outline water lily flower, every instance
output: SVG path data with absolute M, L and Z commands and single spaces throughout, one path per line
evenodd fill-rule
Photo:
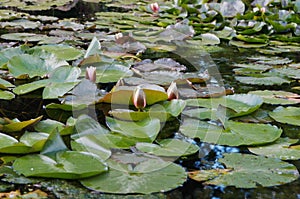
M 177 87 L 176 82 L 173 81 L 170 85 L 168 89 L 167 90 L 168 100 L 177 99 L 179 98 L 179 93 Z
M 85 78 L 89 80 L 94 83 L 96 82 L 96 67 L 90 66 L 91 67 L 87 67 L 86 70 Z
M 145 108 L 146 104 L 146 96 L 143 90 L 140 86 L 137 86 L 135 90 L 133 92 L 133 103 L 135 107 L 139 110 Z
M 160 8 L 157 2 L 150 4 L 150 9 L 155 13 L 157 13 L 158 12 Z

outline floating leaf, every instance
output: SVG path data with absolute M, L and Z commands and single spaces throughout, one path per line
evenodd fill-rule
M 295 104 L 300 103 L 300 95 L 291 92 L 272 90 L 258 90 L 254 91 L 251 91 L 248 93 L 260 96 L 263 98 L 264 103 L 271 104 L 278 104 L 282 105 Z
M 136 122 L 119 120 L 108 117 L 106 117 L 106 122 L 111 131 L 116 132 L 131 138 L 135 138 L 141 141 L 146 141 L 150 142 L 154 141 L 160 130 L 160 123 L 159 119 L 155 118 L 148 119 L 141 121 Z
M 297 139 L 283 138 L 279 138 L 279 139 L 275 141 L 275 142 L 268 145 L 259 146 L 255 147 L 250 147 L 248 148 L 252 153 L 266 156 L 267 157 L 274 158 L 278 158 L 284 160 L 296 160 L 300 159 L 300 148 L 299 144 L 295 145 L 298 141 Z
M 226 129 L 214 124 L 194 119 L 185 118 L 182 125 L 180 127 L 180 132 L 189 137 L 193 138 L 197 137 L 201 139 L 201 141 L 223 145 L 235 146 L 246 145 L 258 145 L 263 144 L 270 143 L 274 141 L 280 137 L 282 130 L 274 126 L 266 124 L 257 124 L 228 121 L 226 124 Z
M 41 46 L 37 46 L 31 49 L 32 50 L 44 50 L 50 53 L 52 53 L 59 59 L 64 60 L 68 60 L 66 61 L 77 59 L 82 56 L 82 51 L 71 46 L 63 45 L 45 45 Z
M 115 104 L 120 104 L 133 105 L 132 98 L 133 92 L 136 87 L 134 86 L 128 87 L 130 86 L 119 86 L 114 88 L 111 92 L 104 96 L 100 101 L 103 102 Z M 163 101 L 168 99 L 167 95 L 165 91 L 162 87 L 155 85 L 150 84 L 148 85 L 140 85 L 141 87 L 144 91 L 146 95 L 146 99 L 147 105 L 150 105 L 156 103 L 160 101 Z
M 199 147 L 191 143 L 176 139 L 163 139 L 165 140 L 158 141 L 157 144 L 145 143 L 137 143 L 136 146 L 137 149 L 143 152 L 149 153 L 158 156 L 163 156 L 176 157 L 187 156 L 193 154 L 195 154 L 199 149 Z
M 39 116 L 39 117 L 25 121 L 19 122 L 21 121 L 12 121 L 8 124 L 5 124 L 3 125 L 1 130 L 4 132 L 15 132 L 20 131 L 25 128 L 31 125 L 33 125 L 41 120 L 43 116 Z
M 267 75 L 263 74 L 265 75 L 259 75 L 251 77 L 243 76 L 236 76 L 235 79 L 240 82 L 245 84 L 256 85 L 281 85 L 285 83 L 290 83 L 290 81 L 284 78 L 279 77 L 277 76 Z
M 96 175 L 107 171 L 107 166 L 98 158 L 94 154 L 84 152 L 68 151 L 58 152 L 55 157 L 55 160 L 50 158 L 47 156 L 39 154 L 37 155 L 29 155 L 21 157 L 15 160 L 13 164 L 13 169 L 27 177 L 41 177 L 52 178 L 71 179 L 75 179 L 84 178 Z
M 34 133 L 26 132 L 22 137 L 21 135 L 20 141 L 8 135 L 0 133 L 1 140 L 0 149 L 0 153 L 17 154 L 24 154 L 34 152 L 41 151 L 48 137 L 48 134 L 42 133 Z
M 148 194 L 156 192 L 165 192 L 173 189 L 181 185 L 186 179 L 186 173 L 182 167 L 173 163 L 154 159 L 145 159 L 144 161 L 137 163 L 132 163 L 136 166 L 133 167 L 129 164 L 113 163 L 111 160 L 110 165 L 110 170 L 106 173 L 90 178 L 84 179 L 80 181 L 84 186 L 90 189 L 106 193 L 123 194 L 137 193 Z M 126 159 L 130 162 L 133 162 L 132 159 Z
M 226 186 L 234 186 L 238 188 L 253 188 L 261 186 L 266 187 L 280 185 L 291 182 L 299 178 L 299 174 L 295 166 L 291 164 L 281 161 L 278 159 L 268 158 L 246 154 L 233 153 L 231 154 L 224 154 L 224 158 L 219 159 L 219 162 L 225 164 L 227 169 L 231 169 L 231 171 L 222 174 L 212 179 L 205 182 L 205 184 L 221 185 Z
M 300 122 L 299 124 L 300 118 L 300 108 L 296 107 L 286 107 L 279 106 L 281 107 L 278 107 L 268 114 L 276 121 L 282 123 L 284 123 L 292 125 L 300 126 Z
M 4 91 L 0 90 L 0 99 L 6 100 L 10 100 L 15 98 L 15 95 L 12 93 L 8 91 Z

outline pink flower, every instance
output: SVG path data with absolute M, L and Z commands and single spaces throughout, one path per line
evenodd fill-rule
M 90 66 L 91 67 L 87 67 L 86 70 L 85 78 L 89 80 L 94 83 L 96 82 L 96 67 Z
M 133 103 L 136 108 L 140 110 L 141 109 L 145 108 L 146 104 L 146 96 L 143 90 L 140 86 L 137 86 L 135 90 L 133 92 Z
M 150 7 L 152 11 L 156 13 L 159 12 L 160 7 L 159 6 L 157 2 L 150 4 Z
M 173 81 L 170 85 L 168 89 L 167 90 L 168 100 L 177 99 L 179 98 L 179 93 L 177 87 L 176 82 Z

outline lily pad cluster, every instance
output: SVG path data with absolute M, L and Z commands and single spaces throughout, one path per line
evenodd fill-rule
M 299 52 L 299 1 L 254 1 L 250 4 L 244 1 L 223 0 L 219 2 L 179 1 L 158 1 L 155 5 L 139 1 L 109 1 L 95 1 L 107 8 L 106 12 L 96 12 L 93 20 L 86 20 L 83 25 L 74 19 L 60 19 L 56 17 L 36 16 L 2 8 L 0 25 L 3 29 L 2 39 L 8 42 L 1 45 L 0 58 L 0 99 L 6 103 L 36 94 L 44 104 L 45 118 L 39 117 L 21 122 L 17 119 L 0 118 L 0 149 L 2 164 L 0 171 L 4 174 L 8 169 L 16 175 L 29 181 L 34 177 L 68 179 L 78 180 L 85 188 L 107 193 L 125 194 L 165 192 L 181 186 L 189 177 L 206 185 L 219 185 L 249 188 L 275 186 L 291 182 L 299 178 L 299 173 L 294 165 L 282 160 L 299 160 L 299 136 L 293 139 L 285 137 L 285 124 L 298 128 L 300 114 L 298 104 L 299 64 L 284 53 Z M 292 84 L 295 92 L 280 91 L 275 89 L 251 91 L 247 94 L 234 94 L 233 89 L 226 89 L 211 68 L 212 64 L 207 51 L 222 51 L 222 47 L 215 47 L 222 42 L 235 46 L 241 51 L 248 47 L 261 48 L 259 52 L 265 56 L 249 56 L 244 63 L 234 64 L 235 79 L 243 84 L 266 86 Z M 253 154 L 225 154 L 217 160 L 222 166 L 216 169 L 187 172 L 179 163 L 202 153 L 199 141 L 206 144 L 248 148 Z M 33 1 L 20 4 L 19 10 L 49 9 L 52 5 L 63 11 L 76 6 L 65 1 Z M 14 7 L 15 1 L 6 1 L 6 6 Z M 37 29 L 48 34 L 36 34 Z M 265 109 L 266 104 L 272 107 L 270 111 Z

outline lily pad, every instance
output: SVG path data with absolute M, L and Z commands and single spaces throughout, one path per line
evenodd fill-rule
M 278 158 L 284 160 L 296 160 L 300 159 L 300 147 L 299 143 L 297 146 L 298 139 L 292 139 L 285 137 L 287 138 L 280 138 L 273 143 L 266 145 L 254 147 L 250 147 L 248 148 L 252 153 L 260 155 L 263 155 L 267 157 L 274 158 Z
M 118 104 L 133 105 L 132 99 L 133 93 L 136 87 L 134 86 L 119 86 L 114 88 L 113 88 L 111 92 L 104 96 L 100 101 L 103 102 L 115 104 Z M 161 87 L 156 85 L 148 84 L 144 84 L 146 85 L 141 85 L 141 87 L 144 91 L 145 92 L 147 105 L 150 105 L 156 103 L 160 101 L 164 101 L 168 99 L 167 93 L 165 92 L 164 88 Z
M 224 154 L 224 158 L 219 159 L 219 162 L 225 164 L 227 169 L 231 169 L 231 171 L 222 174 L 212 179 L 205 182 L 205 184 L 221 185 L 226 186 L 234 186 L 238 188 L 253 188 L 261 186 L 266 187 L 280 185 L 291 182 L 299 178 L 299 174 L 295 166 L 286 162 L 284 162 L 278 159 L 262 157 L 263 156 L 257 156 L 246 154 L 233 153 L 231 154 Z
M 201 141 L 211 143 L 223 145 L 235 146 L 248 145 L 258 145 L 265 144 L 273 142 L 281 136 L 282 130 L 274 126 L 266 124 L 258 124 L 246 123 L 230 121 L 226 122 L 226 129 L 223 128 L 215 124 L 210 124 L 210 123 L 194 119 L 185 118 L 185 119 L 180 127 L 180 132 L 189 137 L 193 138 L 197 137 L 201 139 Z
M 282 123 L 284 123 L 292 125 L 300 126 L 300 122 L 299 124 L 300 118 L 300 108 L 296 107 L 286 107 L 279 106 L 281 107 L 278 107 L 268 114 L 276 121 Z
M 145 143 L 137 143 L 136 146 L 137 149 L 143 152 L 149 153 L 158 156 L 178 157 L 192 155 L 190 154 L 194 154 L 199 150 L 198 146 L 188 142 L 176 139 L 163 139 L 165 140 L 158 141 L 157 144 Z
M 295 93 L 285 91 L 269 90 L 258 90 L 254 91 L 251 91 L 248 93 L 260 96 L 263 98 L 264 103 L 275 105 L 278 104 L 282 105 L 295 104 L 300 103 L 300 95 L 299 95 Z
M 17 154 L 23 154 L 41 151 L 49 135 L 45 133 L 34 133 L 26 132 L 22 137 L 21 135 L 20 141 L 8 135 L 0 133 L 1 141 L 0 153 Z
M 134 167 L 129 165 L 133 161 L 129 159 L 129 164 L 118 163 L 114 161 L 110 161 L 110 170 L 106 173 L 93 177 L 81 180 L 80 182 L 86 187 L 90 189 L 106 193 L 123 194 L 137 193 L 148 194 L 156 192 L 165 192 L 176 188 L 182 184 L 186 179 L 186 173 L 182 167 L 173 163 L 154 159 L 145 159 L 144 161 L 137 163 L 133 163 Z
M 137 122 L 127 121 L 118 120 L 110 117 L 106 117 L 106 123 L 108 127 L 109 127 L 111 131 L 119 133 L 128 137 L 138 139 L 136 140 L 150 142 L 154 141 L 158 134 L 160 130 L 160 123 L 159 119 L 155 118 L 147 119 L 140 121 Z
M 236 76 L 235 79 L 240 82 L 245 84 L 256 85 L 281 85 L 285 83 L 290 83 L 290 81 L 284 78 L 277 76 L 273 75 L 275 74 L 265 75 L 266 74 L 262 75 L 260 74 L 261 75 L 251 76 Z
M 66 60 L 68 61 L 77 59 L 83 55 L 83 53 L 82 51 L 71 46 L 63 45 L 43 45 L 41 46 L 37 46 L 31 49 L 32 50 L 44 50 L 50 53 L 53 53 L 58 59 L 62 60 Z
M 32 119 L 25 121 L 21 121 L 23 122 L 18 121 L 10 120 L 11 121 L 7 124 L 2 125 L 0 128 L 3 132 L 16 132 L 20 131 L 25 128 L 29 126 L 33 125 L 41 120 L 43 116 L 40 116 L 34 119 Z
M 88 177 L 96 175 L 107 171 L 107 166 L 96 156 L 90 153 L 85 152 L 67 151 L 62 152 L 58 152 L 55 157 L 56 160 L 52 159 L 47 156 L 39 154 L 35 155 L 29 155 L 21 157 L 15 160 L 13 164 L 13 169 L 27 177 L 44 177 L 51 178 L 72 179 L 76 179 Z
M 12 92 L 6 91 L 4 91 L 0 90 L 0 99 L 6 100 L 10 100 L 15 98 L 15 96 Z

